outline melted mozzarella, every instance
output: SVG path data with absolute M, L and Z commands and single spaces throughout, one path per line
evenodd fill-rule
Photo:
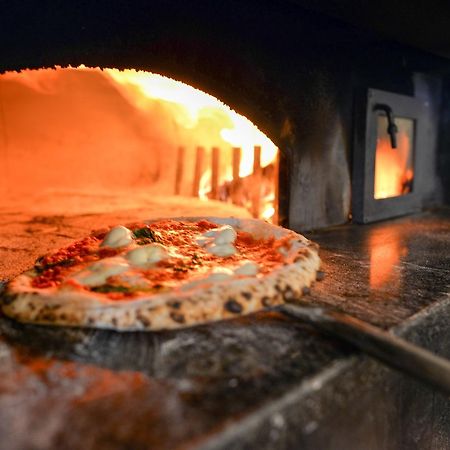
M 260 268 L 258 264 L 254 262 L 250 261 L 243 261 L 240 266 L 235 269 L 234 272 L 235 274 L 243 276 L 253 276 L 255 275 L 259 272 Z
M 220 257 L 228 257 L 237 253 L 237 249 L 233 245 L 237 236 L 237 234 L 233 227 L 229 225 L 223 225 L 223 226 L 210 230 L 198 237 L 197 237 L 196 241 L 198 245 L 204 247 L 207 252 Z
M 226 244 L 218 245 L 215 244 L 209 245 L 204 248 L 207 252 L 217 256 L 224 257 L 228 257 L 233 255 L 237 253 L 237 249 L 230 243 Z
M 106 235 L 100 246 L 102 247 L 106 246 L 114 248 L 126 246 L 133 242 L 133 236 L 131 230 L 123 226 L 116 226 L 109 231 Z
M 135 288 L 143 289 L 151 287 L 151 284 L 142 274 L 130 271 L 126 271 L 119 274 L 115 277 L 121 282 L 130 285 Z
M 218 267 L 213 269 L 211 273 L 206 277 L 205 281 L 209 281 L 213 282 L 218 281 L 222 281 L 231 278 L 233 275 L 233 271 L 227 268 L 224 268 Z
M 233 277 L 234 275 L 233 271 L 227 268 L 216 267 L 207 276 L 198 279 L 184 284 L 181 287 L 182 290 L 189 290 L 205 284 L 213 283 L 227 280 Z
M 224 225 L 220 227 L 210 230 L 202 235 L 209 238 L 213 238 L 216 245 L 229 244 L 234 242 L 237 236 L 237 234 L 233 227 L 229 225 Z
M 126 271 L 129 269 L 129 265 L 122 257 L 111 257 L 113 258 L 108 258 L 98 261 L 72 276 L 72 278 L 81 284 L 88 286 L 98 286 L 104 284 L 110 276 L 117 275 Z
M 213 239 L 206 237 L 202 235 L 202 236 L 196 238 L 195 240 L 198 246 L 204 247 L 209 244 L 213 241 Z
M 138 266 L 148 266 L 156 263 L 169 257 L 167 249 L 163 245 L 156 243 L 151 244 L 145 245 L 134 249 L 128 252 L 125 256 L 129 262 L 133 265 Z

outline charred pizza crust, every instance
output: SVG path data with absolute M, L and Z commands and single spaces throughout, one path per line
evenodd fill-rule
M 142 330 L 158 330 L 185 327 L 212 321 L 217 321 L 255 312 L 301 297 L 303 293 L 314 281 L 320 265 L 318 246 L 301 235 L 289 230 L 255 219 L 201 217 L 177 219 L 194 222 L 203 219 L 209 220 L 220 225 L 230 225 L 238 231 L 247 231 L 257 238 L 288 238 L 290 246 L 285 255 L 285 263 L 268 274 L 262 276 L 244 277 L 202 285 L 185 292 L 180 291 L 142 296 L 132 301 L 126 300 L 111 300 L 98 293 L 86 291 L 59 290 L 55 288 L 38 289 L 32 286 L 32 280 L 35 275 L 33 271 L 24 273 L 10 282 L 2 302 L 2 309 L 5 314 L 21 322 L 67 326 L 75 326 L 110 329 L 121 331 Z

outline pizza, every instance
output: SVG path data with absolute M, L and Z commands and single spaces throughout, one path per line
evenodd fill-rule
M 316 277 L 320 264 L 317 244 L 290 230 L 255 219 L 219 218 L 195 218 L 164 219 L 123 225 L 95 231 L 90 235 L 56 251 L 39 258 L 32 269 L 10 280 L 0 306 L 6 315 L 19 321 L 45 324 L 113 329 L 121 331 L 171 329 L 231 318 L 269 308 L 287 301 L 294 301 L 306 293 Z

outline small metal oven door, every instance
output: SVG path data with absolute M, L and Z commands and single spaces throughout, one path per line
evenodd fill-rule
M 368 89 L 365 111 L 361 107 L 361 113 L 356 119 L 356 137 L 354 146 L 352 212 L 353 220 L 358 223 L 366 223 L 403 215 L 421 210 L 423 201 L 423 175 L 422 171 L 423 159 L 427 157 L 427 140 L 424 131 L 424 117 L 423 110 L 426 106 L 416 98 L 373 89 Z M 388 189 L 384 191 L 380 187 L 380 176 L 389 181 L 389 177 L 393 178 L 402 171 L 403 180 L 396 193 Z M 404 165 L 395 171 L 393 164 Z

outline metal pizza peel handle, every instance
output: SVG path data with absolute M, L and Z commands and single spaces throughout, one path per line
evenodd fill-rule
M 339 338 L 355 347 L 376 358 L 389 366 L 397 369 L 438 389 L 446 395 L 450 395 L 450 361 L 404 340 L 391 333 L 382 330 L 365 322 L 345 314 L 321 308 L 317 308 L 287 304 L 283 304 L 276 309 L 289 316 L 308 322 L 327 334 Z

